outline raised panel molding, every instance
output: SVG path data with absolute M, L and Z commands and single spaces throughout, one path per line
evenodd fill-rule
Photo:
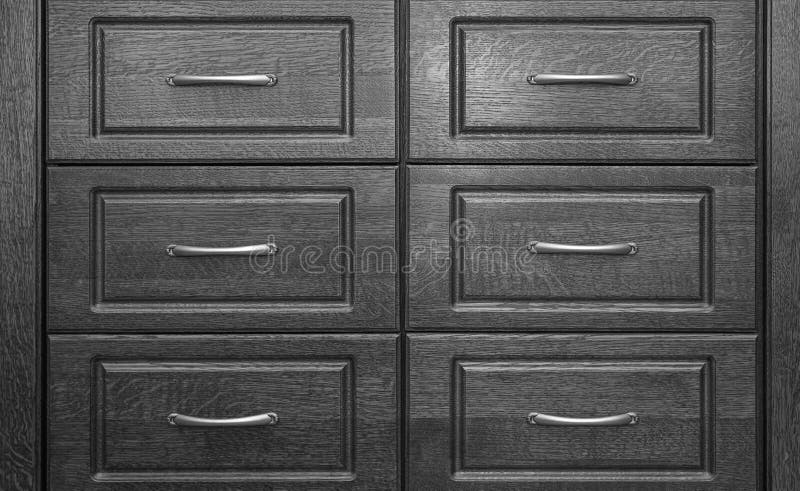
M 218 19 L 208 18 L 174 19 L 168 17 L 126 18 L 96 18 L 91 21 L 93 42 L 92 65 L 92 133 L 95 138 L 132 137 L 205 137 L 229 134 L 262 138 L 285 138 L 289 136 L 316 136 L 349 138 L 353 136 L 353 22 L 351 18 L 308 18 Z M 285 122 L 276 117 L 275 110 L 267 111 L 249 124 L 237 117 L 234 124 L 223 124 L 213 105 L 208 106 L 209 115 L 192 120 L 169 109 L 170 99 L 163 100 L 163 104 L 133 107 L 129 102 L 136 86 L 153 86 L 141 95 L 163 99 L 162 91 L 175 96 L 175 89 L 167 87 L 161 78 L 130 79 L 130 75 L 118 74 L 119 83 L 134 86 L 118 88 L 113 94 L 126 97 L 124 101 L 116 101 L 114 115 L 109 115 L 109 60 L 124 60 L 131 65 L 146 57 L 151 66 L 141 66 L 141 70 L 153 70 L 155 65 L 165 72 L 181 68 L 172 59 L 176 53 L 168 48 L 174 44 L 186 51 L 208 49 L 209 35 L 220 41 L 230 38 L 263 38 L 288 51 L 298 34 L 305 37 L 316 36 L 318 44 L 313 46 L 313 39 L 303 39 L 305 52 L 293 53 L 297 56 L 304 54 L 320 62 L 337 62 L 340 68 L 336 78 L 330 77 L 328 81 L 338 83 L 338 104 L 335 125 L 330 117 L 324 118 L 323 107 L 317 106 L 315 115 L 291 114 L 292 107 L 278 107 Z M 296 67 L 287 74 L 288 81 L 281 76 L 278 83 L 292 91 L 293 85 L 302 83 L 306 88 L 325 85 Z M 213 99 L 215 95 L 223 99 L 238 92 L 211 88 L 194 88 L 195 95 L 191 100 L 180 99 L 184 104 L 202 99 Z M 266 91 L 263 96 L 255 99 L 250 106 L 274 99 L 274 89 L 246 89 L 242 92 L 253 96 L 257 90 Z M 266 46 L 260 46 L 264 57 L 271 59 L 277 55 Z M 320 120 L 315 124 L 308 124 L 300 121 L 293 123 L 293 119 Z M 278 62 L 301 64 L 303 60 L 283 60 L 278 56 Z M 334 56 L 315 52 L 335 48 Z M 264 66 L 267 71 L 278 71 L 282 66 Z M 292 104 L 302 103 L 293 92 Z M 158 50 L 143 52 L 148 46 L 157 46 Z M 126 50 L 122 53 L 108 52 L 109 48 Z

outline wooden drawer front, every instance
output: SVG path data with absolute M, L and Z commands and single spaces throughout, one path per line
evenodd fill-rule
M 102 71 L 98 74 L 102 100 L 98 102 L 97 134 L 132 133 L 144 131 L 173 132 L 285 132 L 346 134 L 352 122 L 348 113 L 351 82 L 348 57 L 352 38 L 352 23 L 343 19 L 293 23 L 285 21 L 234 23 L 173 21 L 169 22 L 115 21 L 96 21 L 92 27 Z M 193 88 L 182 88 L 166 84 L 164 74 L 171 70 L 177 74 L 236 74 L 244 70 L 260 74 L 269 73 L 277 77 L 278 83 L 271 88 L 203 85 Z M 275 64 L 284 65 L 277 75 Z
M 667 336 L 410 335 L 409 477 L 411 489 L 428 482 L 440 489 L 485 489 L 494 485 L 517 489 L 565 489 L 640 489 L 646 482 L 649 489 L 754 489 L 756 480 L 756 336 Z
M 100 4 L 83 0 L 58 0 L 49 2 L 48 84 L 49 158 L 55 161 L 92 159 L 109 160 L 190 160 L 395 159 L 394 2 L 324 0 L 301 4 L 284 0 L 262 0 L 246 3 L 215 2 L 202 6 L 184 0 L 149 4 L 145 17 L 135 2 L 125 1 Z M 181 85 L 181 76 L 264 76 L 262 86 L 232 84 Z
M 394 245 L 394 168 L 335 169 L 181 169 L 155 168 L 98 169 L 56 168 L 50 170 L 49 245 L 49 326 L 50 330 L 120 328 L 192 329 L 215 326 L 227 329 L 279 328 L 394 328 L 395 278 L 392 265 L 360 261 L 369 251 L 391 251 Z M 274 255 L 267 250 L 239 255 L 216 255 L 225 248 L 245 246 L 276 247 Z M 200 256 L 180 256 L 187 246 L 213 248 Z M 177 245 L 172 255 L 167 252 L 169 245 Z
M 755 184 L 753 170 L 689 170 L 648 168 L 631 172 L 630 168 L 519 167 L 493 172 L 483 167 L 411 167 L 410 284 L 410 327 L 487 329 L 497 326 L 525 329 L 676 329 L 718 328 L 751 330 L 755 328 Z M 603 254 L 611 244 L 617 246 L 613 254 Z M 572 250 L 570 246 L 593 246 L 586 250 Z
M 463 266 L 456 288 L 460 290 L 458 298 L 465 303 L 502 301 L 521 302 L 542 302 L 578 300 L 589 302 L 622 301 L 651 303 L 655 301 L 694 304 L 708 302 L 705 261 L 709 256 L 705 239 L 709 237 L 711 191 L 704 189 L 671 192 L 671 190 L 620 191 L 601 189 L 589 191 L 559 190 L 506 192 L 491 190 L 455 192 L 456 219 L 469 228 L 470 237 L 464 237 L 459 252 Z M 592 254 L 600 250 L 574 254 L 533 254 L 543 242 L 561 245 L 600 244 L 624 244 L 617 255 Z M 498 251 L 512 250 L 518 253 L 520 267 L 502 271 L 505 255 L 490 253 L 499 246 Z M 550 272 L 558 276 L 559 282 L 536 281 L 536 277 Z
M 515 161 L 546 160 L 618 161 L 709 160 L 752 162 L 756 159 L 757 42 L 756 4 L 676 1 L 637 4 L 596 2 L 576 5 L 541 1 L 411 0 L 411 119 L 411 158 Z M 618 74 L 617 83 L 544 84 L 548 75 L 593 76 Z M 635 76 L 635 83 L 627 85 L 627 73 Z
M 49 439 L 52 489 L 114 488 L 122 483 L 147 482 L 148 489 L 168 488 L 174 482 L 201 484 L 206 481 L 252 486 L 269 482 L 303 490 L 310 485 L 331 488 L 390 489 L 396 481 L 396 445 L 395 336 L 195 336 L 119 337 L 74 335 L 50 337 L 50 401 Z M 232 419 L 259 415 L 264 415 L 269 425 L 233 426 Z M 209 426 L 193 426 L 187 417 L 216 420 Z
M 587 21 L 569 23 L 545 21 L 505 23 L 460 21 L 456 23 L 456 65 L 458 113 L 457 133 L 472 133 L 676 133 L 709 137 L 704 82 L 709 75 L 711 20 L 681 23 L 660 20 L 639 22 Z M 528 69 L 537 74 L 586 74 L 633 73 L 638 81 L 632 85 L 533 85 L 519 75 Z M 496 53 L 498 45 L 505 48 Z

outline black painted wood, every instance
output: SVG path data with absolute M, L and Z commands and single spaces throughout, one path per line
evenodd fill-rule
M 632 163 L 678 161 L 688 164 L 729 162 L 754 163 L 757 157 L 757 2 L 656 1 L 611 3 L 603 2 L 467 0 L 410 0 L 410 158 L 417 162 L 437 161 L 590 162 L 627 161 Z M 627 72 L 639 74 L 641 81 L 633 86 L 531 86 L 526 80 L 531 74 L 556 72 L 576 75 Z
M 299 168 L 141 167 L 65 168 L 51 168 L 48 175 L 49 330 L 91 332 L 145 330 L 166 333 L 178 331 L 223 331 L 396 330 L 396 282 L 395 230 L 394 167 L 311 167 Z M 210 247 L 248 246 L 273 242 L 280 250 L 274 256 L 170 257 L 165 250 L 169 244 Z
M 513 489 L 662 490 L 755 489 L 758 480 L 756 455 L 757 409 L 756 335 L 520 335 L 410 334 L 408 345 L 409 489 Z M 568 427 L 529 425 L 527 418 L 531 412 L 567 417 L 585 418 L 637 412 L 639 424 L 613 427 Z
M 137 0 L 100 3 L 83 0 L 49 0 L 48 4 L 48 158 L 52 161 L 181 161 L 187 163 L 202 161 L 230 161 L 396 160 L 395 39 L 395 2 L 391 0 L 325 0 L 298 3 L 287 0 L 203 3 L 188 1 L 141 2 Z M 235 75 L 269 73 L 279 77 L 275 87 L 192 86 L 171 88 L 165 81 L 170 74 L 209 75 Z
M 746 168 L 499 166 L 432 166 L 410 165 L 409 328 L 416 330 L 648 330 L 756 330 L 755 170 Z M 580 245 L 635 242 L 640 250 L 633 256 L 552 255 L 531 254 L 526 246 L 534 241 Z
M 49 341 L 50 371 L 49 410 L 49 489 L 103 489 L 396 489 L 397 411 L 396 335 L 184 336 L 112 336 L 52 335 Z M 229 418 L 274 411 L 279 418 L 275 426 L 230 428 L 177 427 L 169 424 L 167 416 L 173 412 L 200 417 Z
M 39 100 L 41 55 L 39 37 L 41 32 L 39 2 L 31 0 L 0 3 L 0 147 L 0 416 L 0 490 L 34 490 L 40 487 L 41 444 L 40 415 L 42 410 L 41 391 L 41 242 L 41 162 Z

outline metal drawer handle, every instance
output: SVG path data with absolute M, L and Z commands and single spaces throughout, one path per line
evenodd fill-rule
M 173 257 L 184 256 L 249 256 L 255 254 L 264 254 L 273 255 L 278 252 L 278 247 L 273 243 L 262 244 L 249 246 L 221 248 L 188 246 L 171 244 L 167 246 L 166 251 L 169 256 Z
M 278 421 L 278 415 L 272 412 L 240 418 L 224 419 L 215 419 L 201 418 L 183 415 L 178 413 L 172 413 L 168 415 L 168 420 L 170 425 L 181 426 L 220 427 L 237 427 L 264 426 L 275 425 Z
M 256 86 L 262 86 L 271 87 L 276 85 L 278 80 L 276 76 L 272 74 L 234 75 L 212 76 L 171 74 L 166 77 L 166 83 L 172 86 L 211 85 L 233 85 Z
M 637 414 L 633 412 L 604 417 L 590 418 L 578 418 L 562 417 L 532 412 L 527 417 L 528 422 L 533 425 L 550 426 L 619 426 L 634 425 L 639 423 L 639 418 Z
M 633 255 L 638 252 L 638 248 L 637 244 L 632 242 L 626 243 L 599 245 L 574 245 L 560 244 L 537 241 L 531 241 L 527 247 L 530 252 L 536 254 L 576 254 L 599 255 Z
M 637 83 L 639 79 L 636 75 L 629 73 L 614 73 L 616 74 L 594 75 L 579 75 L 557 74 L 535 74 L 528 77 L 527 80 L 531 85 L 554 85 L 577 84 L 593 84 L 616 85 L 633 85 Z

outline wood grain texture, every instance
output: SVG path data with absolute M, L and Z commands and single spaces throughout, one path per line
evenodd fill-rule
M 711 237 L 711 193 L 706 189 L 670 191 L 666 189 L 638 190 L 617 190 L 523 190 L 502 191 L 497 189 L 456 191 L 452 197 L 456 221 L 469 229 L 454 244 L 454 263 L 461 267 L 453 284 L 458 305 L 470 302 L 550 302 L 554 301 L 666 303 L 703 306 L 710 302 L 708 287 L 709 248 L 707 242 Z M 551 254 L 534 254 L 527 249 L 533 241 L 570 245 L 636 244 L 637 252 L 631 255 Z
M 39 2 L 26 0 L 0 2 L 0 59 L 3 67 L 0 82 L 0 252 L 0 364 L 0 490 L 26 490 L 40 489 L 40 405 L 41 369 L 40 347 L 41 221 L 41 190 L 39 112 L 40 27 Z
M 175 336 L 116 336 L 50 335 L 49 434 L 50 469 L 49 486 L 51 490 L 92 489 L 397 489 L 397 335 Z M 230 413 L 249 413 L 265 411 L 277 412 L 279 420 L 274 426 L 251 428 L 206 428 L 169 426 L 166 416 L 173 411 L 203 417 L 229 417 Z
M 588 2 L 579 6 L 569 1 L 410 0 L 410 159 L 415 162 L 440 161 L 463 162 L 529 162 L 533 161 L 618 162 L 753 163 L 756 159 L 758 129 L 755 123 L 758 100 L 756 89 L 757 8 L 755 2 L 659 1 L 629 3 Z M 565 86 L 531 87 L 525 78 L 543 68 L 575 73 L 583 69 L 593 74 L 613 67 L 614 71 L 643 70 L 642 82 L 633 87 Z M 712 22 L 711 47 L 701 36 L 659 32 L 660 25 L 701 25 Z M 687 129 L 689 120 L 711 122 L 709 127 L 698 130 Z M 710 67 L 700 69 L 702 53 L 708 50 Z M 662 133 L 649 133 L 644 120 L 662 128 Z M 642 26 L 627 32 L 620 25 L 650 26 L 649 32 Z M 596 127 L 594 131 L 580 129 L 581 124 Z M 462 62 L 464 76 L 457 79 Z
M 175 162 L 396 161 L 395 1 L 391 0 L 325 0 L 298 3 L 290 0 L 248 0 L 240 2 L 138 1 L 96 3 L 90 0 L 48 0 L 48 159 L 53 162 L 120 161 Z M 279 77 L 276 87 L 170 87 L 163 81 L 167 75 L 183 71 L 198 72 L 212 70 L 224 74 L 273 73 Z
M 179 307 L 198 302 L 223 308 L 237 302 L 254 307 L 323 306 L 348 308 L 352 306 L 353 276 L 335 265 L 348 265 L 348 255 L 339 249 L 354 248 L 352 229 L 353 197 L 346 187 L 333 187 L 316 189 L 266 189 L 262 191 L 241 192 L 219 189 L 208 192 L 130 192 L 109 190 L 93 194 L 92 213 L 94 217 L 92 250 L 95 281 L 93 309 L 124 307 L 126 303 L 152 303 L 155 308 Z M 275 255 L 171 257 L 165 252 L 169 244 L 206 247 L 232 247 L 274 243 L 279 249 Z M 53 288 L 61 288 L 63 281 L 74 282 L 73 278 L 50 283 Z
M 707 393 L 712 368 L 709 360 L 679 361 L 627 360 L 623 357 L 619 360 L 608 359 L 535 361 L 526 360 L 466 361 L 456 360 L 454 369 L 456 444 L 456 472 L 463 478 L 480 472 L 509 474 L 539 472 L 687 472 L 700 479 L 709 477 L 710 461 L 708 407 L 711 401 Z M 615 416 L 634 412 L 639 419 L 634 425 L 601 427 L 532 425 L 526 419 L 532 412 L 557 417 L 586 418 Z
M 769 148 L 767 215 L 768 262 L 768 289 L 767 396 L 767 480 L 771 490 L 788 491 L 800 488 L 800 250 L 800 224 L 797 219 L 800 214 L 800 99 L 800 60 L 797 55 L 797 47 L 800 43 L 800 3 L 789 0 L 771 1 L 770 30 L 771 51 L 767 59 L 770 97 Z
M 174 21 L 170 22 L 102 21 L 92 22 L 95 41 L 94 71 L 96 84 L 94 121 L 101 126 L 94 130 L 97 136 L 132 135 L 147 133 L 163 136 L 194 134 L 218 135 L 294 133 L 300 136 L 348 136 L 351 125 L 351 61 L 352 25 L 343 19 L 318 20 L 303 23 L 295 21 L 252 22 Z M 278 83 L 273 87 L 210 86 L 171 87 L 164 78 L 170 74 L 197 75 L 266 74 L 277 75 Z
M 695 329 L 756 330 L 755 169 L 740 168 L 497 166 L 410 166 L 409 296 L 409 329 L 512 330 L 691 330 Z M 641 251 L 634 256 L 589 256 L 531 255 L 525 246 L 532 240 L 584 244 L 636 241 Z
M 349 359 L 272 361 L 224 361 L 196 359 L 189 361 L 155 361 L 146 357 L 132 361 L 104 361 L 100 358 L 92 362 L 93 386 L 97 388 L 93 398 L 96 450 L 93 472 L 98 480 L 114 479 L 116 474 L 143 474 L 163 473 L 188 477 L 193 474 L 220 473 L 243 471 L 268 477 L 306 477 L 313 475 L 325 479 L 353 479 L 352 435 L 354 411 L 353 372 Z M 191 417 L 228 419 L 271 413 L 278 415 L 275 425 L 260 427 L 224 427 L 200 429 L 193 427 L 177 427 L 167 422 L 167 415 L 175 413 Z M 54 372 L 64 368 L 52 365 Z M 229 348 L 226 355 L 230 355 L 236 348 Z
M 161 332 L 209 330 L 246 331 L 392 330 L 396 329 L 397 271 L 394 188 L 396 167 L 221 168 L 217 167 L 100 167 L 94 168 L 64 167 L 49 169 L 48 250 L 49 257 L 48 324 L 49 331 L 155 330 Z M 222 247 L 253 245 L 274 242 L 281 250 L 273 257 L 169 257 L 165 251 L 168 244 Z
M 756 335 L 521 335 L 411 334 L 408 341 L 409 371 L 409 489 L 429 489 L 662 490 L 755 489 L 757 480 L 756 449 Z M 639 407 L 640 424 L 613 428 L 575 428 L 530 426 L 525 419 L 530 412 L 582 417 L 615 412 L 636 411 Z M 643 449 L 635 455 L 627 454 L 634 448 Z
M 581 23 L 547 22 L 515 23 L 458 23 L 456 81 L 457 110 L 463 105 L 460 133 L 488 132 L 498 134 L 570 133 L 590 137 L 594 134 L 609 136 L 644 133 L 671 136 L 677 133 L 708 137 L 706 102 L 711 95 L 704 82 L 710 74 L 710 23 L 697 21 L 685 23 L 657 21 L 641 22 L 588 21 Z M 567 74 L 584 75 L 630 73 L 636 75 L 638 83 L 627 86 L 582 85 L 531 86 L 526 77 L 537 74 Z

